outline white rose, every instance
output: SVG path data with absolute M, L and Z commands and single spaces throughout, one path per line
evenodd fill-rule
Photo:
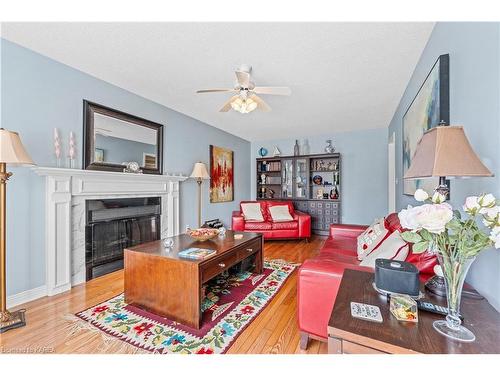
M 492 230 L 489 237 L 494 243 L 495 248 L 499 249 L 500 247 L 500 226 L 497 226 L 492 229 Z
M 427 192 L 422 189 L 417 189 L 414 194 L 415 201 L 416 200 L 420 202 L 423 202 L 429 198 L 429 196 Z
M 445 227 L 448 222 L 452 220 L 453 216 L 453 212 L 452 208 L 449 204 L 445 203 L 435 204 L 434 205 L 428 204 L 420 206 L 423 209 L 416 215 L 416 220 L 419 226 L 427 230 L 431 233 L 439 234 L 445 231 Z
M 418 213 L 421 209 L 419 208 L 422 206 L 414 207 L 408 205 L 407 209 L 402 209 L 398 214 L 401 226 L 406 229 L 415 230 L 421 229 L 418 224 L 416 220 L 416 217 Z
M 491 194 L 487 194 L 485 195 L 481 195 L 478 200 L 478 204 L 483 208 L 490 208 L 496 205 L 496 198 Z
M 432 198 L 432 202 L 436 204 L 438 204 L 442 203 L 446 201 L 446 196 L 436 191 L 433 195 Z
M 467 196 L 465 203 L 463 207 L 464 211 L 472 215 L 476 215 L 480 208 L 481 208 L 478 202 L 478 197 L 476 196 L 469 196 L 468 198 Z
M 482 214 L 489 220 L 494 221 L 497 217 L 500 211 L 500 207 L 498 206 L 494 206 L 490 208 L 485 208 L 481 210 L 483 211 Z

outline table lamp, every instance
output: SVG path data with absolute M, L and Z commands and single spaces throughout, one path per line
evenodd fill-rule
M 472 148 L 466 136 L 462 126 L 437 126 L 424 133 L 418 144 L 410 166 L 403 178 L 406 179 L 416 179 L 434 177 L 439 177 L 439 184 L 435 189 L 446 197 L 449 193 L 449 189 L 446 183 L 446 176 L 459 177 L 481 177 L 494 176 L 482 162 Z M 439 269 L 435 276 L 430 279 L 425 285 L 426 289 L 437 295 L 446 296 L 444 280 Z
M 23 146 L 18 133 L 10 131 L 0 128 L 0 333 L 15 328 L 20 327 L 25 325 L 24 311 L 17 311 L 12 313 L 7 310 L 6 295 L 6 184 L 12 173 L 6 171 L 6 164 L 21 165 L 33 165 L 33 162 Z
M 198 228 L 202 227 L 201 226 L 201 212 L 202 200 L 202 196 L 201 192 L 202 192 L 201 186 L 204 179 L 209 179 L 210 177 L 208 173 L 207 169 L 204 163 L 200 162 L 196 162 L 190 177 L 196 180 L 198 184 Z
M 446 176 L 455 177 L 471 177 L 494 176 L 481 161 L 472 148 L 466 136 L 462 126 L 437 126 L 424 133 L 417 146 L 409 168 L 403 178 L 406 179 L 417 179 L 433 177 L 439 177 L 439 185 L 435 190 L 447 196 L 449 190 L 446 181 Z

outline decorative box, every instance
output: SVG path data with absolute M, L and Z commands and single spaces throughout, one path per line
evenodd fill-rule
M 418 322 L 418 313 L 417 304 L 415 300 L 408 295 L 402 294 L 390 294 L 390 311 L 397 319 L 401 321 Z

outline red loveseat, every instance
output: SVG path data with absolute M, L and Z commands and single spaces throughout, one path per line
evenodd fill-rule
M 244 201 L 240 203 L 240 211 L 233 211 L 232 218 L 232 230 L 236 231 L 255 232 L 263 234 L 264 239 L 304 239 L 308 240 L 311 236 L 311 219 L 309 215 L 294 209 L 293 203 L 289 201 L 271 201 L 262 200 L 258 201 Z M 259 203 L 264 220 L 263 222 L 245 221 L 241 208 L 241 203 Z M 293 219 L 292 221 L 284 222 L 273 222 L 270 214 L 268 208 L 277 205 L 288 205 L 289 211 Z
M 301 335 L 300 348 L 306 350 L 309 338 L 325 341 L 327 340 L 327 326 L 343 274 L 345 269 L 354 269 L 369 272 L 375 272 L 372 268 L 360 266 L 357 257 L 357 238 L 368 226 L 352 225 L 333 224 L 330 228 L 330 234 L 319 254 L 314 258 L 306 260 L 299 269 L 298 284 L 298 322 Z M 414 254 L 410 253 L 405 260 L 412 263 L 420 270 L 420 276 L 423 281 L 434 275 L 433 268 L 437 263 L 436 257 L 426 252 L 421 254 Z M 385 226 L 391 232 L 401 229 L 397 214 L 393 213 L 386 217 Z

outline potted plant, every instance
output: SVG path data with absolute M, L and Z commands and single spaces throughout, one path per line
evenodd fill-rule
M 474 334 L 462 325 L 459 316 L 462 289 L 468 270 L 478 254 L 485 249 L 491 247 L 500 248 L 500 209 L 495 198 L 492 194 L 485 194 L 478 196 L 471 196 L 467 198 L 463 207 L 464 218 L 458 210 L 453 210 L 450 204 L 445 202 L 446 197 L 437 191 L 431 198 L 423 189 L 418 189 L 414 196 L 417 201 L 428 202 L 416 207 L 409 206 L 398 214 L 402 227 L 409 230 L 402 233 L 403 239 L 413 244 L 413 253 L 421 253 L 428 249 L 436 253 L 445 281 L 448 309 L 446 320 L 435 321 L 433 325 L 436 330 L 442 334 L 453 339 L 470 342 L 475 340 Z

